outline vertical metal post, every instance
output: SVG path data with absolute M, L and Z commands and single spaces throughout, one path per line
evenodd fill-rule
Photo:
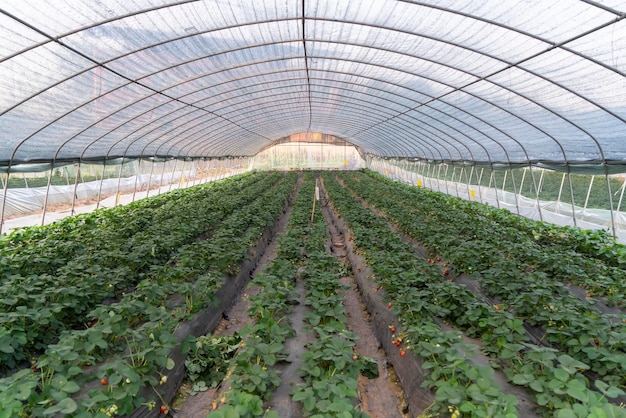
M 440 184 L 441 171 L 442 165 L 440 164 L 438 165 L 437 174 L 437 191 L 441 191 Z M 434 171 L 434 166 L 433 169 Z
M 517 186 L 515 182 L 514 172 L 512 167 L 509 164 L 509 169 L 511 173 L 511 179 L 513 186 L 514 193 L 516 206 L 517 214 L 520 215 L 519 200 L 519 196 Z
M 81 174 L 81 163 L 80 160 L 76 166 L 75 180 L 74 187 L 73 196 L 72 200 L 71 213 L 72 217 L 75 213 L 75 203 L 78 197 L 77 196 L 77 190 L 79 178 Z
M 566 163 L 567 172 L 569 184 L 571 200 L 572 212 L 572 216 L 574 224 L 574 226 L 577 226 L 576 217 L 575 205 L 574 198 L 574 194 L 573 187 L 571 179 L 571 173 L 570 169 L 569 164 Z
M 496 199 L 497 206 L 500 210 L 500 205 L 499 198 L 497 190 L 497 183 L 494 170 L 493 169 L 493 165 L 491 168 L 491 176 L 489 185 L 491 186 L 491 182 L 493 178 L 494 188 Z
M 137 187 L 138 182 L 139 180 L 140 172 L 140 168 L 142 160 L 140 157 L 139 159 L 134 161 L 135 169 L 135 179 L 133 191 L 132 202 L 135 202 Z
M 167 159 L 164 159 L 160 178 L 158 188 L 158 192 L 157 196 L 159 196 L 161 194 L 161 190 L 163 181 L 164 174 L 167 163 L 168 162 Z
M 448 188 L 448 184 L 447 175 L 449 168 L 450 167 L 446 164 L 445 172 L 444 175 L 446 190 L 446 194 L 450 195 Z
M 6 182 L 3 183 L 3 187 L 4 191 L 2 201 L 2 207 L 0 217 L 0 233 L 1 235 L 4 222 L 5 209 L 6 205 L 10 175 L 11 163 L 10 161 L 7 167 L 7 171 Z
M 539 213 L 540 221 L 544 222 L 543 221 L 542 211 L 539 196 L 539 189 L 538 189 L 535 177 L 532 166 L 529 162 L 529 168 L 531 176 L 532 183 L 535 190 L 537 205 L 537 206 Z M 542 175 L 543 173 L 546 170 L 542 170 Z
M 607 184 L 608 194 L 610 206 L 611 222 L 611 227 L 614 239 L 615 238 L 617 237 L 616 233 L 615 220 L 615 215 L 613 209 L 613 197 L 612 197 L 610 181 L 607 164 L 604 162 L 605 173 L 605 177 Z
M 175 158 L 174 161 L 174 167 L 171 176 L 169 180 L 169 185 L 168 192 L 171 191 L 174 178 L 174 177 L 176 174 L 176 170 L 177 166 L 178 158 Z M 181 175 L 182 177 L 182 174 Z
M 541 193 L 543 189 L 544 181 L 545 183 L 544 177 L 545 179 L 545 174 L 546 170 L 542 170 L 539 181 L 539 193 Z
M 115 196 L 114 207 L 116 207 L 117 206 L 120 195 L 120 188 L 122 172 L 124 161 L 123 157 L 118 170 L 118 178 Z
M 151 188 L 153 175 L 155 163 L 155 161 L 153 158 L 151 161 L 151 168 L 149 178 L 147 185 L 147 189 L 146 198 L 149 197 L 150 190 Z
M 478 187 L 477 185 L 479 192 L 479 196 L 481 203 L 484 203 L 482 197 L 482 179 L 484 172 L 484 167 L 481 167 L 481 170 L 480 175 L 478 178 L 478 183 L 477 181 Z
M 469 178 L 466 173 L 467 185 L 467 189 L 468 197 L 471 201 L 472 199 L 471 193 L 470 191 L 471 187 L 470 185 L 473 174 L 475 167 L 473 164 L 470 171 Z
M 590 181 L 584 204 L 583 209 L 584 212 L 587 208 L 590 195 L 595 178 L 595 175 L 592 175 Z
M 523 188 L 526 175 L 527 171 L 526 168 L 523 168 L 522 175 L 522 177 L 519 190 L 520 194 L 524 195 L 523 194 Z
M 455 187 L 456 195 L 456 197 L 459 197 L 458 189 L 458 185 L 456 181 L 455 183 L 455 179 L 456 167 L 453 167 L 452 178 L 451 176 L 451 181 Z
M 100 204 L 100 199 L 101 199 L 103 183 L 106 170 L 107 162 L 107 160 L 105 159 L 103 164 L 103 168 L 100 181 L 99 189 L 97 197 L 97 209 L 99 208 Z
M 565 171 L 562 176 L 561 184 L 560 185 L 559 192 L 557 198 L 557 203 L 560 204 L 562 193 L 563 188 L 566 175 Z
M 623 200 L 624 192 L 626 188 L 626 180 L 622 180 L 622 185 L 620 189 L 621 190 L 620 195 L 620 197 L 617 208 L 617 212 L 619 212 L 621 208 L 621 205 Z
M 187 161 L 183 160 L 183 167 L 181 170 L 181 175 L 179 180 L 178 189 L 182 189 L 184 176 L 185 176 L 185 167 L 187 163 Z
M 54 162 L 52 162 L 51 165 L 48 177 L 48 179 L 45 198 L 44 197 L 44 202 L 42 216 L 41 225 L 42 227 L 45 223 L 45 217 L 47 210 L 47 205 L 49 196 L 49 192 L 51 187 L 52 172 L 54 168 Z

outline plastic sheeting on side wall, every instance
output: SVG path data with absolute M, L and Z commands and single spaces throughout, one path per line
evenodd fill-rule
M 83 183 L 79 183 L 76 188 L 76 201 L 94 197 L 107 195 L 130 190 L 142 190 L 178 181 L 185 177 L 190 178 L 194 176 L 194 172 L 190 170 L 172 173 L 154 174 L 145 174 L 117 179 L 107 179 Z M 43 210 L 46 199 L 47 187 L 39 187 L 35 188 L 25 188 L 7 189 L 5 217 L 28 214 L 34 212 Z M 75 190 L 75 185 L 50 186 L 47 201 L 48 205 L 55 204 L 71 204 Z M 0 205 L 3 200 L 4 190 L 0 190 Z
M 411 171 L 407 171 L 400 167 L 390 165 L 388 169 L 372 166 L 371 168 L 392 179 L 414 185 L 418 184 L 429 189 L 472 201 L 486 203 L 492 206 L 506 209 L 515 214 L 539 221 L 541 220 L 563 226 L 577 226 L 584 229 L 596 230 L 601 229 L 612 231 L 610 210 L 584 208 L 566 203 L 533 199 L 517 194 L 493 188 L 432 178 Z M 626 213 L 622 211 L 612 211 L 615 225 L 615 235 L 618 242 L 626 244 Z

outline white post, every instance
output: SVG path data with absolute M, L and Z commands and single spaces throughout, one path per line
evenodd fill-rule
M 75 213 L 75 204 L 77 197 L 77 189 L 79 177 L 81 173 L 80 169 L 81 169 L 80 160 L 76 167 L 75 180 L 73 196 L 72 200 L 71 213 L 72 217 Z
M 590 195 L 593 184 L 594 183 L 595 175 L 592 175 L 590 181 L 584 204 L 583 210 L 584 212 L 587 208 Z
M 47 205 L 49 196 L 49 192 L 51 187 L 52 172 L 54 168 L 54 162 L 52 162 L 51 165 L 48 177 L 48 181 L 47 185 L 46 194 L 44 200 L 43 210 L 42 215 L 41 225 L 42 227 L 45 223 L 45 217 L 47 209 Z

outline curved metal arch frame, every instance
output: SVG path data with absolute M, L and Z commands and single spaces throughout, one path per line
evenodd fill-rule
M 215 55 L 226 53 L 231 51 L 221 51 L 221 52 L 217 54 Z M 438 80 L 430 79 L 435 82 L 442 83 Z M 161 92 L 161 93 L 167 97 L 172 97 L 167 95 L 166 95 Z M 239 49 L 244 49 L 249 47 L 251 46 L 246 46 L 245 48 L 241 48 Z M 230 68 L 223 71 L 231 70 L 233 67 Z M 182 84 L 189 81 L 190 80 L 185 80 L 185 82 L 179 84 Z M 168 67 L 168 69 L 171 68 L 176 67 L 174 66 L 170 67 Z M 175 66 L 180 65 L 184 65 L 179 63 Z M 157 72 L 156 72 L 152 74 L 154 74 L 159 73 Z M 179 102 L 180 100 L 180 98 L 176 98 L 178 99 Z M 95 101 L 98 98 L 94 98 Z M 291 41 L 285 41 L 288 42 L 293 42 Z M 124 86 L 128 85 L 127 83 L 126 85 L 122 85 Z M 201 59 L 205 59 L 203 58 L 198 58 Z M 158 71 L 161 72 L 164 70 L 160 70 L 162 71 Z M 144 78 L 147 77 L 146 75 Z M 420 77 L 419 74 L 418 77 Z M 154 89 L 151 90 L 154 91 Z M 296 59 L 298 58 L 293 58 Z M 441 65 L 443 64 L 438 64 Z M 121 85 L 120 88 L 122 87 Z
M 139 101 L 144 100 L 147 98 L 151 97 L 153 95 L 149 96 L 145 98 L 140 99 Z M 403 86 L 399 86 L 406 89 L 408 87 Z M 468 112 L 464 112 L 468 114 L 468 115 L 472 115 L 472 114 Z M 245 64 L 248 65 L 248 63 Z M 231 69 L 233 68 L 228 68 Z M 364 76 L 359 76 L 362 77 Z M 96 99 L 95 97 L 94 100 Z M 164 102 L 167 103 L 169 102 Z M 178 110 L 181 108 L 177 109 Z M 253 63 L 252 65 L 254 65 Z
M 289 109 L 293 107 L 293 104 L 289 102 L 285 101 L 280 101 L 281 103 L 274 106 L 274 107 L 278 108 L 282 108 Z M 369 113 L 363 112 L 359 112 L 360 117 L 364 117 Z M 183 141 L 187 138 L 182 138 L 178 143 L 174 143 L 171 147 L 178 145 L 179 142 Z M 193 142 L 204 142 L 199 138 L 198 138 Z M 190 145 L 190 146 L 195 147 L 194 145 Z M 274 102 L 280 102 L 275 100 Z M 312 101 L 313 104 L 316 101 Z M 267 117 L 266 117 L 262 119 L 267 119 Z
M 511 161 L 508 156 L 508 152 L 502 144 L 483 132 L 479 131 L 467 123 L 451 115 L 446 116 L 471 129 L 474 129 L 482 135 L 492 141 L 501 148 L 504 154 L 507 155 L 507 161 Z M 489 156 L 489 151 L 479 142 L 455 128 L 451 127 L 442 120 L 436 120 L 442 124 L 448 126 L 453 130 L 466 137 L 471 142 L 475 143 L 484 150 L 485 154 Z M 353 92 L 357 95 L 364 95 L 383 99 L 379 96 L 376 96 L 370 93 L 366 92 L 351 90 L 342 86 L 331 86 L 340 90 Z M 342 84 L 352 84 L 357 85 L 356 83 L 336 80 L 323 80 L 328 82 Z M 392 100 L 386 99 L 385 102 L 390 102 L 402 107 L 409 108 L 409 106 Z M 256 93 L 275 90 L 274 86 L 269 88 L 254 91 Z M 419 110 L 414 110 L 423 115 L 434 120 L 435 118 Z M 331 87 L 324 84 L 317 84 L 313 82 L 310 86 Z M 236 96 L 235 98 L 245 97 L 246 93 Z M 383 90 L 372 86 L 372 90 L 378 90 L 383 91 Z M 433 110 L 440 113 L 445 113 L 437 109 L 431 108 Z M 520 145 L 520 149 L 525 153 L 525 149 Z M 223 100 L 232 100 L 234 97 L 230 97 Z M 244 86 L 248 89 L 252 86 L 249 85 Z M 257 85 L 266 85 L 264 84 L 258 83 Z M 400 96 L 394 93 L 393 93 L 394 96 Z M 464 142 L 457 141 L 459 142 L 464 145 Z M 215 111 L 222 110 L 220 109 L 215 109 Z M 236 91 L 239 89 L 231 90 L 232 91 Z M 316 80 L 318 79 L 314 78 L 312 79 Z
M 459 155 L 463 155 L 462 154 L 458 148 L 450 141 L 448 141 L 438 135 L 436 135 L 439 139 L 445 142 L 450 146 L 455 149 L 456 149 Z M 467 150 L 470 155 L 473 155 L 470 149 L 463 143 L 459 141 L 455 141 L 462 145 Z M 449 137 L 450 135 L 444 132 L 439 129 L 432 126 L 430 127 L 439 131 L 444 135 Z M 369 109 L 369 107 L 365 106 L 360 106 L 366 109 Z M 345 108 L 349 108 L 353 106 L 345 106 Z M 488 152 L 485 148 L 485 151 L 488 156 Z M 257 110 L 255 109 L 251 112 L 256 112 Z M 370 113 L 366 113 L 363 115 L 367 115 Z M 326 102 L 319 102 L 322 103 L 328 103 Z M 411 116 L 406 115 L 410 118 Z M 260 110 L 266 110 L 264 109 L 266 108 L 262 109 Z M 419 121 L 422 122 L 423 124 L 423 121 Z
M 483 101 L 489 105 L 497 108 L 510 114 L 516 118 L 533 127 L 548 137 L 553 139 L 555 143 L 557 143 L 563 151 L 564 157 L 565 159 L 565 154 L 563 149 L 559 142 L 553 137 L 546 132 L 539 128 L 535 125 L 528 121 L 520 117 L 520 116 L 509 111 L 496 104 L 492 103 L 489 101 L 481 97 L 474 94 L 467 92 L 463 92 L 482 101 Z M 247 63 L 237 67 L 232 67 L 225 69 L 219 71 L 219 72 L 232 70 L 234 68 L 238 68 L 243 66 L 254 65 L 264 62 L 273 61 L 275 60 L 265 60 L 263 61 L 256 61 L 252 63 Z M 416 75 L 411 73 L 407 73 L 418 77 L 428 79 L 420 75 Z M 462 111 L 469 115 L 473 116 L 473 114 L 464 110 Z M 397 71 L 404 72 L 393 68 L 383 67 Z M 430 80 L 441 84 L 442 84 L 439 80 Z M 517 140 L 518 145 L 523 146 Z M 454 88 L 454 85 L 449 87 Z M 447 104 L 447 102 L 443 101 L 442 102 Z M 361 75 L 360 75 L 360 77 L 366 77 Z M 367 63 L 363 64 L 372 65 Z M 436 101 L 434 99 L 430 101 Z M 210 74 L 215 74 L 214 72 Z M 192 92 L 188 94 L 193 94 Z M 421 93 L 423 95 L 427 94 Z
M 558 85 L 551 80 L 546 79 L 546 81 L 550 82 L 552 84 Z M 175 39 L 170 39 L 166 41 L 164 41 L 164 43 L 173 41 Z M 597 106 L 601 109 L 606 111 L 607 110 L 603 107 L 601 106 Z M 181 38 L 189 37 L 194 35 L 187 35 L 182 37 Z M 436 39 L 436 41 L 441 42 L 445 42 L 440 39 Z M 259 24 L 259 22 L 251 22 L 253 23 L 248 23 L 251 24 Z M 214 29 L 217 30 L 222 30 L 225 28 L 217 28 L 219 29 Z M 382 27 L 385 29 L 393 30 L 386 27 Z M 482 55 L 486 55 L 486 54 L 479 52 L 478 53 Z M 511 93 L 518 94 L 518 93 L 514 91 L 510 91 L 513 92 Z M 292 20 L 290 19 L 279 19 L 282 20 Z M 570 40 L 568 41 L 564 42 L 566 43 L 572 41 Z M 315 40 L 315 42 L 320 42 L 317 40 Z M 320 20 L 318 19 L 311 19 L 314 20 Z M 158 93 L 163 94 L 162 92 L 158 92 Z M 587 99 L 583 97 L 582 97 L 580 98 Z M 569 120 L 565 119 L 563 119 L 567 121 Z M 235 25 L 238 26 L 242 26 L 240 25 Z M 278 20 L 274 20 L 272 21 L 276 21 Z M 107 68 L 109 71 L 111 70 Z M 561 116 L 559 115 L 557 114 L 557 116 Z M 115 58 L 118 59 L 119 57 Z M 420 35 L 415 35 L 418 36 Z M 592 135 L 591 137 L 593 138 Z M 96 24 L 95 26 L 97 26 Z M 596 30 L 598 30 L 597 28 Z M 465 49 L 467 49 L 466 47 Z M 441 65 L 440 63 L 439 65 Z M 522 70 L 524 70 L 523 68 Z
M 415 148 L 413 147 L 417 144 L 411 143 L 407 143 L 407 148 Z M 382 145 L 378 143 L 374 143 L 370 146 L 372 146 L 376 145 L 378 149 L 379 148 L 384 149 L 379 146 Z M 363 146 L 355 142 L 352 144 L 358 147 L 362 147 Z M 201 146 L 203 145 L 200 141 L 197 146 Z M 272 145 L 271 143 L 270 146 Z
M 452 145 L 451 143 L 450 145 L 454 147 L 453 143 Z M 321 102 L 325 104 L 327 102 Z M 250 112 L 246 112 L 249 113 L 250 113 Z M 252 112 L 254 111 L 250 111 Z M 460 155 L 460 152 L 459 153 Z
M 521 143 L 511 136 L 494 125 L 487 121 L 454 105 L 441 101 L 443 103 L 475 119 L 476 119 L 507 137 L 513 142 L 515 142 L 525 154 L 529 160 L 526 150 Z M 448 117 L 456 120 L 460 123 L 478 132 L 484 136 L 491 139 L 496 145 L 501 147 L 505 153 L 507 152 L 505 147 L 498 141 L 464 121 L 439 109 L 430 106 L 426 106 L 436 112 L 442 113 Z M 378 82 L 388 84 L 403 89 L 418 93 L 428 97 L 427 93 L 422 93 L 408 87 L 386 80 L 376 79 L 362 75 L 356 77 L 367 79 L 372 79 Z M 358 83 L 344 80 L 328 79 L 318 79 L 326 82 L 362 86 Z M 376 86 L 368 85 L 367 89 L 380 91 L 391 95 L 409 99 L 397 93 L 389 92 Z M 271 83 L 257 83 L 234 89 L 221 93 L 226 94 L 242 89 L 264 85 Z M 355 76 L 356 75 L 343 72 L 333 71 L 324 71 L 345 75 Z M 359 91 L 358 94 L 365 94 L 370 95 L 372 94 Z M 234 81 L 230 81 L 217 84 L 221 85 L 229 83 Z M 406 105 L 394 102 L 400 106 L 407 107 Z M 322 70 L 314 70 L 312 71 L 325 72 Z M 255 75 L 249 78 L 259 77 Z M 289 80 L 300 80 L 295 78 Z M 245 95 L 240 95 L 236 97 L 242 97 Z M 352 91 L 353 90 L 345 89 L 344 90 Z M 312 78 L 316 80 L 319 78 Z M 320 85 L 325 87 L 325 85 Z

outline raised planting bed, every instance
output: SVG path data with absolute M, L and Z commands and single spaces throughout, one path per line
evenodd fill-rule
M 384 245 L 376 245 L 388 220 L 415 240 L 415 245 L 426 247 L 426 261 L 436 269 L 428 281 L 416 281 L 408 271 L 416 267 L 402 263 L 393 270 L 374 272 L 387 291 L 404 281 L 411 282 L 410 299 L 415 303 L 404 305 L 399 309 L 415 310 L 415 305 L 427 305 L 425 310 L 458 327 L 467 334 L 482 339 L 484 351 L 492 355 L 494 367 L 502 367 L 510 382 L 527 388 L 539 407 L 537 411 L 547 416 L 587 416 L 591 413 L 623 414 L 622 410 L 608 403 L 607 398 L 614 398 L 623 393 L 615 386 L 608 385 L 604 380 L 613 383 L 614 375 L 605 372 L 600 379 L 597 373 L 589 374 L 588 370 L 603 371 L 597 365 L 580 360 L 590 354 L 594 356 L 605 331 L 614 340 L 620 336 L 620 321 L 612 321 L 584 305 L 556 280 L 537 274 L 539 268 L 525 263 L 529 254 L 541 254 L 528 239 L 506 228 L 501 231 L 496 223 L 467 216 L 468 210 L 455 217 L 455 203 L 431 192 L 383 181 L 375 176 L 373 181 L 365 174 L 342 173 L 342 182 L 351 189 L 345 193 L 346 199 L 355 193 L 386 218 L 378 230 L 370 226 L 378 222 L 368 214 L 369 229 L 359 243 L 367 257 L 375 261 L 387 247 L 396 256 L 404 252 L 418 254 L 424 252 L 394 244 L 389 246 L 389 239 L 382 239 Z M 552 347 L 533 345 L 527 331 L 546 325 L 547 334 L 541 343 L 552 341 Z M 576 344 L 584 344 L 584 351 L 580 352 L 574 348 L 572 337 L 564 341 L 573 325 L 580 334 Z M 501 299 L 526 298 L 523 302 L 515 305 L 492 303 Z M 459 282 L 468 283 L 466 274 L 479 281 L 481 287 L 459 286 Z M 591 321 L 595 324 L 598 341 L 594 340 L 589 332 L 582 332 Z M 491 285 L 479 275 L 493 269 L 493 265 L 500 269 L 491 276 Z M 618 361 L 620 346 L 613 346 L 613 355 L 605 365 Z M 570 319 L 564 322 L 563 314 L 569 310 Z M 386 280 L 387 276 L 396 274 L 397 280 Z M 541 319 L 543 310 L 547 311 L 543 324 Z M 514 249 L 520 248 L 518 259 Z
M 31 368 L 22 370 L 0 381 L 0 414 L 30 416 L 111 416 L 115 415 L 158 416 L 162 405 L 169 402 L 182 375 L 183 360 L 178 345 L 188 335 L 202 335 L 213 327 L 244 286 L 272 232 L 273 223 L 285 209 L 289 195 L 293 190 L 297 175 L 262 174 L 256 187 L 262 186 L 258 192 L 249 187 L 248 192 L 256 197 L 245 197 L 248 202 L 226 217 L 210 231 L 211 241 L 196 238 L 176 248 L 164 262 L 153 266 L 133 290 L 110 305 L 100 305 L 86 315 L 87 327 L 81 330 L 64 331 L 59 337 L 59 343 L 48 346 Z M 206 243 L 205 256 L 192 259 L 192 254 L 205 247 L 197 243 Z M 175 218 L 176 207 L 172 207 L 171 217 Z

